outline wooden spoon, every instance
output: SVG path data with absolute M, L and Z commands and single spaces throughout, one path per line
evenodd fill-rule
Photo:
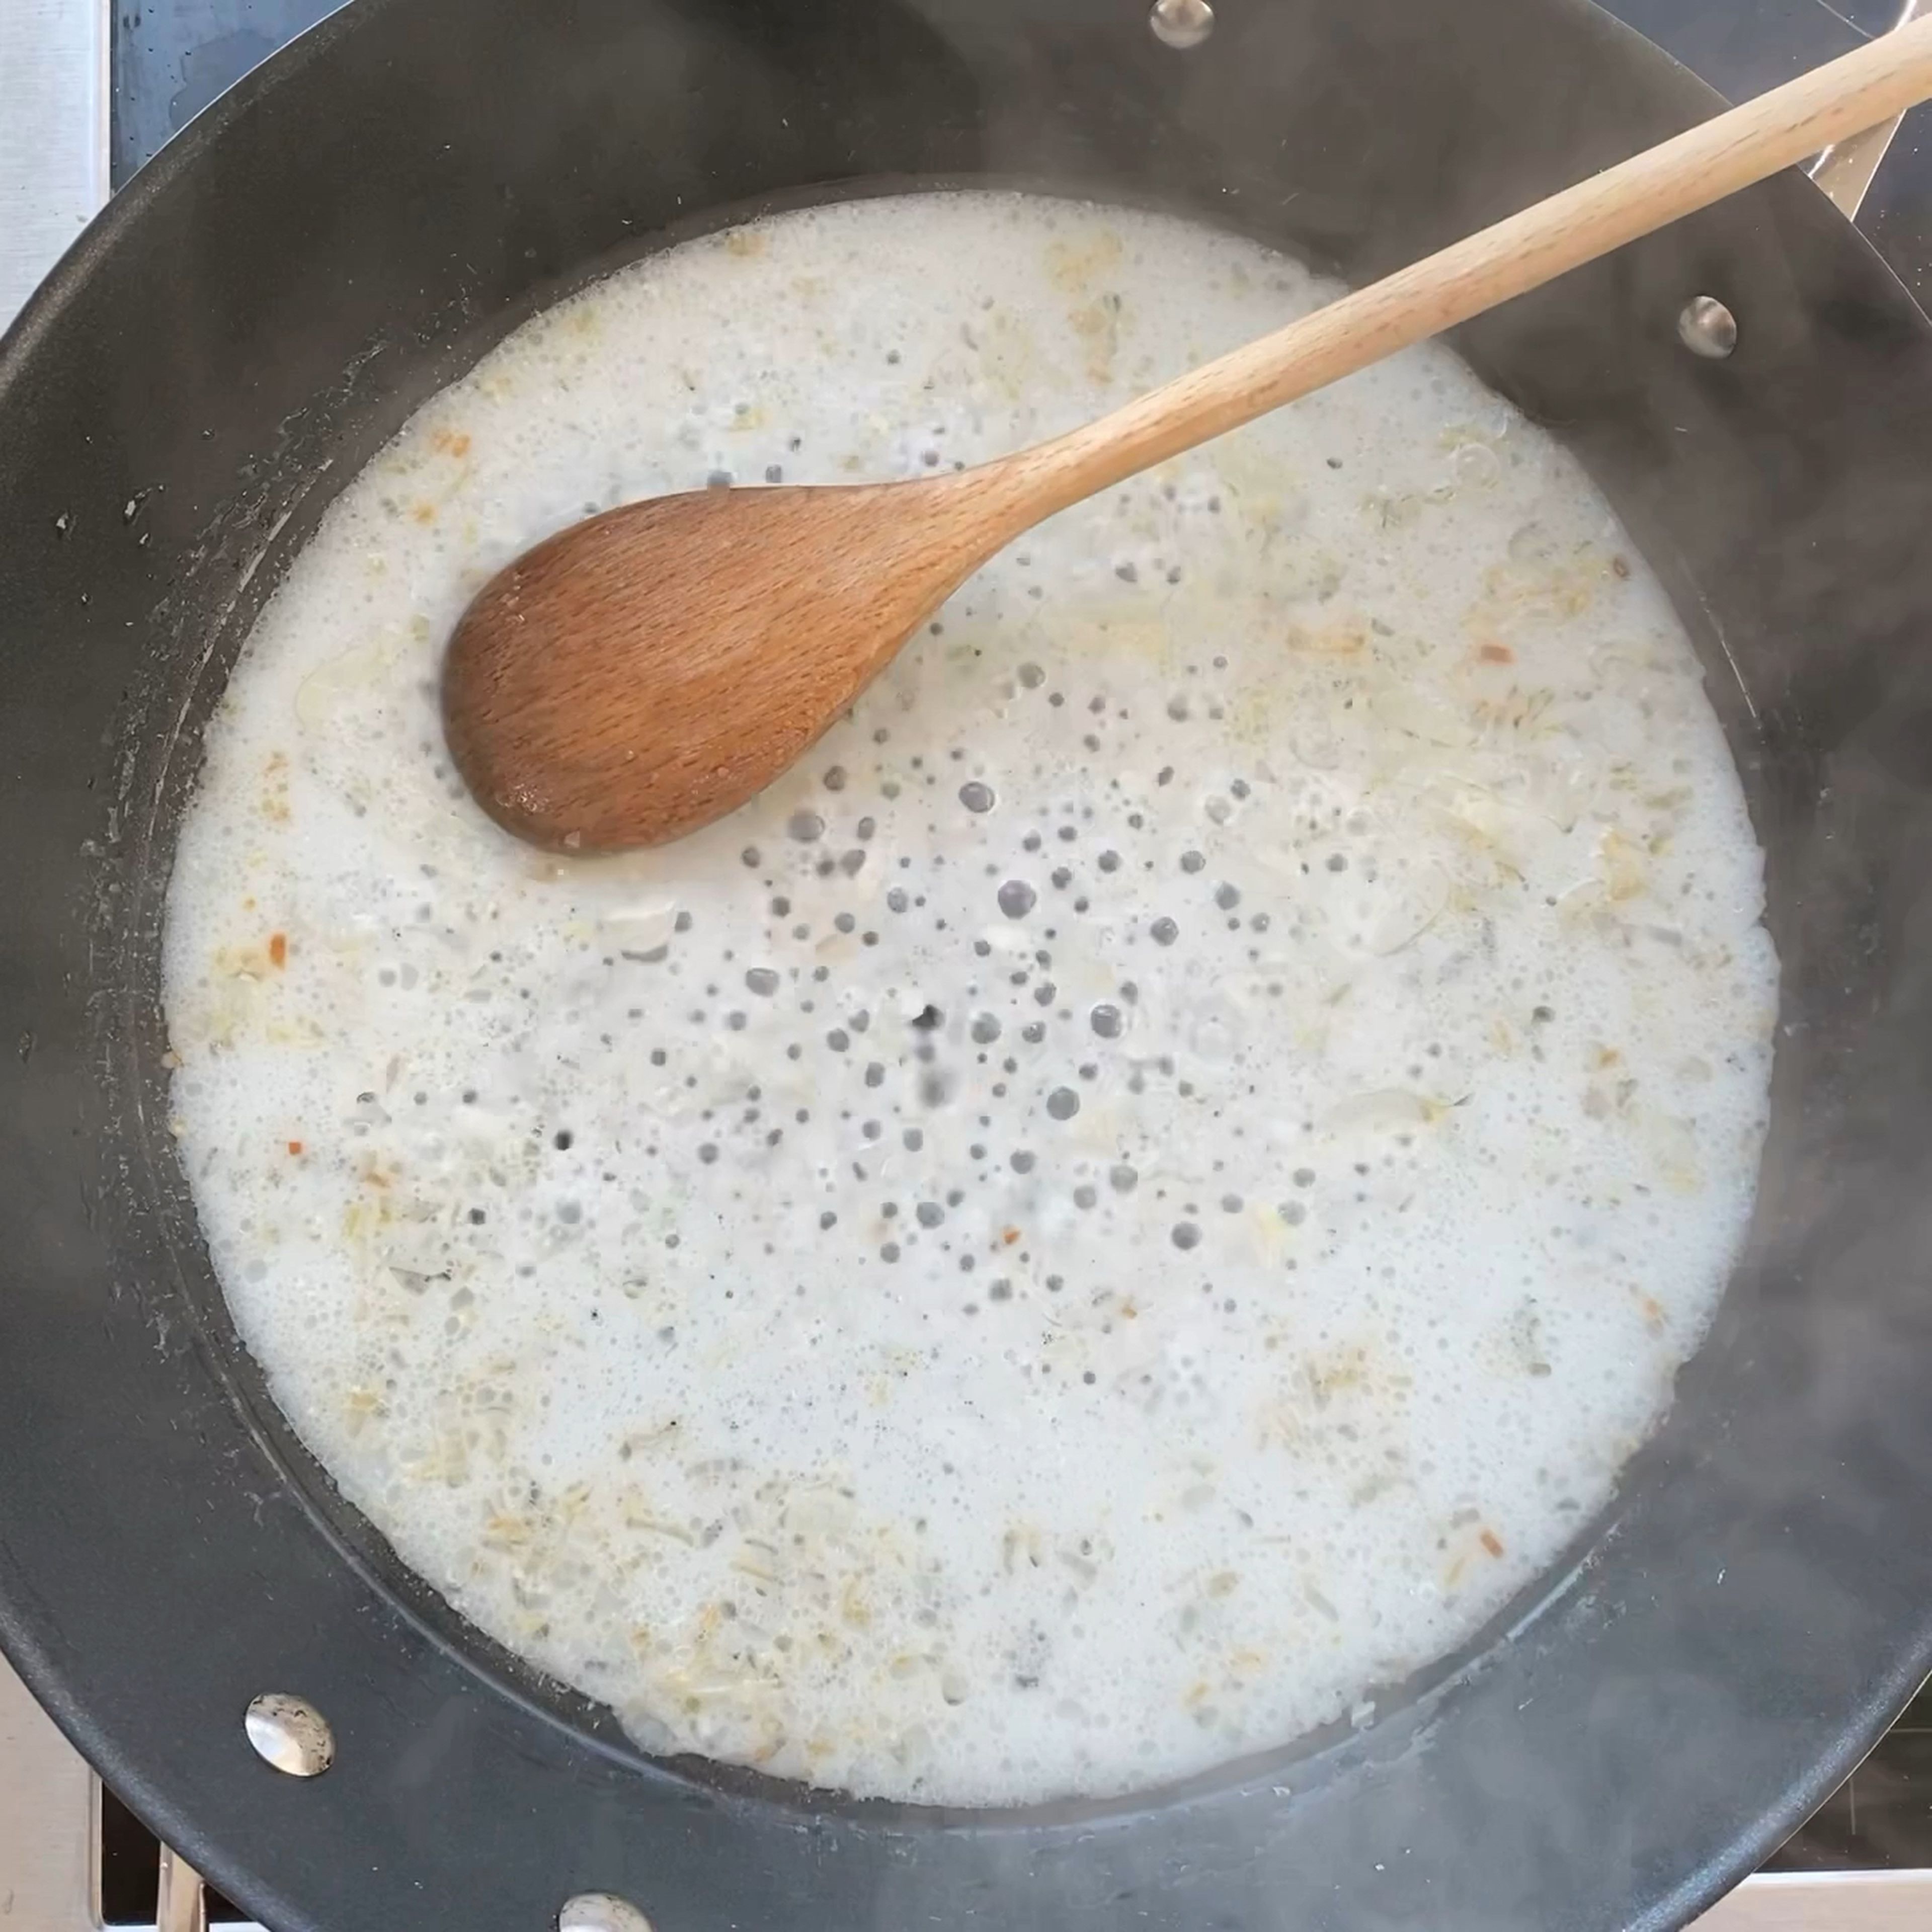
M 923 620 L 986 559 L 1043 518 L 1678 219 L 1932 95 L 1932 19 L 1909 25 L 1162 386 L 1083 428 L 971 470 L 878 485 L 716 489 L 641 501 L 572 525 L 526 552 L 487 583 L 461 618 L 447 651 L 441 695 L 455 764 L 485 809 L 505 828 L 538 846 L 587 854 L 664 842 L 730 812 L 782 774 L 850 704 Z

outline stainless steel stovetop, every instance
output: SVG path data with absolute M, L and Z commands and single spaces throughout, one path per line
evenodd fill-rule
M 342 4 L 342 0 L 0 0 L 0 327 L 101 202 L 191 116 L 280 46 Z M 117 1804 L 0 1661 L 0 1932 L 89 1932 L 109 1924 L 184 1932 L 237 1918 Z M 1700 1932 L 1932 1932 L 1932 1694 L 1924 1692 L 1852 1778 L 1766 1867 L 1700 1922 Z M 1916 0 L 1606 0 L 1604 3 L 1735 99 L 1743 99 L 1888 28 Z M 1852 142 L 1816 172 L 1922 302 L 1932 308 L 1932 109 L 1908 117 L 1888 148 Z

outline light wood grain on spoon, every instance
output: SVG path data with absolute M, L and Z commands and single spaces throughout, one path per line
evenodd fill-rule
M 457 766 L 485 809 L 509 831 L 545 848 L 590 853 L 664 842 L 726 814 L 777 778 L 838 717 L 928 615 L 994 552 L 1053 512 L 1580 266 L 1932 95 L 1932 19 L 1907 26 L 1184 376 L 1072 433 L 968 471 L 880 485 L 714 490 L 643 501 L 573 525 L 518 558 L 486 584 L 456 627 L 443 668 L 444 723 Z

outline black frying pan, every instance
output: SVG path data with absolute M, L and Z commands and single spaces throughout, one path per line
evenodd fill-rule
M 1610 1928 L 1676 1925 L 1763 1856 L 1844 1775 L 1932 1658 L 1932 333 L 1884 268 L 1805 182 L 1784 177 L 1470 327 L 1459 346 L 1496 385 L 1570 440 L 1613 499 L 1694 631 L 1751 796 L 1785 977 L 1772 1133 L 1750 1251 L 1671 1418 L 1562 1574 L 1450 1664 L 1380 1695 L 1378 1721 L 1153 1798 L 986 1816 L 854 1803 L 698 1764 L 644 1760 L 610 1718 L 495 1652 L 404 1574 L 287 1433 L 226 1322 L 167 1136 L 156 953 L 173 836 L 208 710 L 262 598 L 335 490 L 419 403 L 541 302 L 639 252 L 748 210 L 896 184 L 994 178 L 1193 211 L 1365 279 L 1669 131 L 1714 104 L 1687 74 L 1577 0 L 1225 0 L 1214 37 L 1184 56 L 1156 45 L 1127 0 L 361 0 L 198 120 L 89 230 L 0 350 L 0 1640 L 65 1728 L 154 1827 L 278 1932 L 414 1926 L 538 1932 L 580 1891 L 627 1895 L 667 1932 L 938 1928 Z M 271 1771 L 244 1739 L 243 1708 L 266 1690 L 304 1694 L 334 1723 L 338 1762 L 311 1783 Z M 1728 362 L 1690 356 L 1674 323 L 1700 292 L 1736 312 L 1740 344 Z

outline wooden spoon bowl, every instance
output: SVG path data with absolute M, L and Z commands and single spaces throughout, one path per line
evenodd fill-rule
M 499 824 L 532 843 L 554 850 L 596 851 L 665 842 L 700 827 L 754 796 L 795 761 L 896 655 L 903 641 L 1004 538 L 975 542 L 967 526 L 986 506 L 964 474 L 914 483 L 705 490 L 625 505 L 566 530 L 527 552 L 490 580 L 466 610 L 449 644 L 443 683 L 448 740 L 458 768 Z

